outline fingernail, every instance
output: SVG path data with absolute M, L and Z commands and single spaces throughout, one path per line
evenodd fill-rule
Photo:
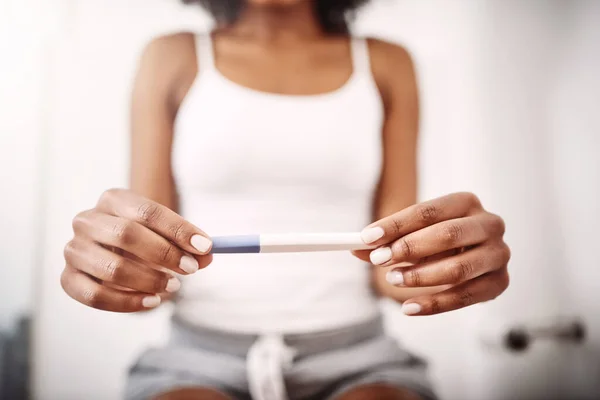
M 391 284 L 397 286 L 403 286 L 404 284 L 404 279 L 403 275 L 400 271 L 394 270 L 390 270 L 386 275 L 386 280 Z
M 419 304 L 415 303 L 410 303 L 406 304 L 407 303 L 403 304 L 401 309 L 404 314 L 407 315 L 414 315 L 420 313 L 422 308 Z
M 212 246 L 212 242 L 207 238 L 201 235 L 194 235 L 191 239 L 191 245 L 197 250 L 201 253 L 205 254 L 209 252 Z
M 364 229 L 361 233 L 361 238 L 366 244 L 370 244 L 380 239 L 384 236 L 384 230 L 380 227 L 371 227 L 373 228 L 368 228 Z
M 157 295 L 153 296 L 151 296 L 145 297 L 142 301 L 142 303 L 143 307 L 148 308 L 154 308 L 160 305 L 161 301 L 161 298 Z
M 186 255 L 185 255 L 181 258 L 179 266 L 179 268 L 189 274 L 192 274 L 198 271 L 199 267 L 199 265 L 196 259 L 190 256 Z
M 385 263 L 391 260 L 392 256 L 392 252 L 390 248 L 388 247 L 383 247 L 375 250 L 371 252 L 370 257 L 372 264 L 376 265 L 380 265 Z
M 181 287 L 181 282 L 176 278 L 174 277 L 170 279 L 169 280 L 166 286 L 166 292 L 170 293 L 174 293 L 178 291 Z

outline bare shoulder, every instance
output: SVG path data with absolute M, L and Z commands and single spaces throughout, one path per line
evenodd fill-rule
M 142 56 L 142 62 L 150 63 L 156 65 L 166 66 L 179 64 L 183 61 L 191 59 L 195 59 L 195 37 L 193 33 L 181 32 L 157 37 L 151 40 L 144 49 Z
M 400 45 L 383 40 L 374 38 L 369 38 L 368 41 L 373 66 L 380 69 L 393 69 L 397 71 L 398 68 L 413 68 L 413 63 L 412 56 L 406 48 Z
M 190 52 L 194 53 L 194 34 L 187 32 L 179 32 L 153 38 L 146 46 L 143 54 L 146 56 L 157 58 L 157 57 L 170 55 L 176 58 Z
M 383 95 L 389 95 L 391 91 L 396 91 L 403 87 L 410 87 L 414 85 L 415 77 L 415 69 L 413 59 L 409 51 L 403 46 L 379 39 L 369 37 L 368 41 L 373 75 Z
M 168 98 L 174 102 L 174 107 L 178 104 L 180 99 L 194 80 L 198 68 L 195 47 L 195 34 L 183 32 L 156 37 L 147 44 L 143 50 L 139 63 L 137 78 L 139 82 Z

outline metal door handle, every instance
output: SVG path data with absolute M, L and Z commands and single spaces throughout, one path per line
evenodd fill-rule
M 494 342 L 496 348 L 498 344 L 505 349 L 514 352 L 522 352 L 528 349 L 534 342 L 544 340 L 552 340 L 566 343 L 568 342 L 577 344 L 581 343 L 585 340 L 586 332 L 584 323 L 580 319 L 570 318 L 572 319 L 556 320 L 548 323 L 526 324 L 503 330 L 500 334 L 500 338 L 496 337 L 493 341 L 487 340 L 488 343 Z
M 577 320 L 563 321 L 546 324 L 516 327 L 509 330 L 505 336 L 505 344 L 506 348 L 512 351 L 524 351 L 535 341 L 546 339 L 564 342 L 580 343 L 584 341 L 585 337 L 585 328 L 582 322 Z

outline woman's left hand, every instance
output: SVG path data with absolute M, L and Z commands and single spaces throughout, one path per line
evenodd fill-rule
M 373 251 L 356 255 L 363 258 L 368 254 L 372 265 L 390 267 L 386 280 L 396 286 L 411 288 L 450 285 L 447 289 L 435 294 L 417 296 L 404 302 L 402 310 L 407 315 L 430 315 L 454 310 L 493 299 L 505 291 L 509 284 L 507 265 L 510 258 L 510 251 L 503 239 L 505 228 L 502 218 L 484 210 L 478 198 L 470 193 L 457 193 L 412 206 L 372 224 L 362 232 L 363 241 L 379 247 Z

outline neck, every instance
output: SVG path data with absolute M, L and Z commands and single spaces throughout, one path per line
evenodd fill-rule
M 252 36 L 258 39 L 273 41 L 282 41 L 304 39 L 311 39 L 322 35 L 323 31 L 317 17 L 313 1 L 301 1 L 297 5 L 285 6 L 248 6 L 242 13 L 236 22 L 229 28 L 233 31 L 241 35 Z

